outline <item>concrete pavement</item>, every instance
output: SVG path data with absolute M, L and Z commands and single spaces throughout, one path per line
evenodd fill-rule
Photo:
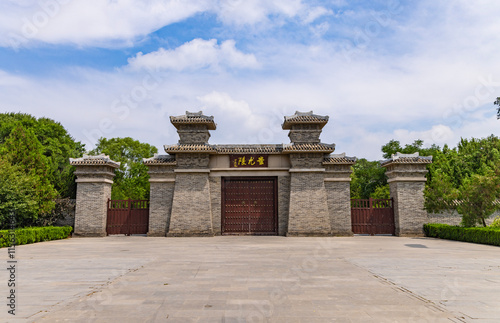
M 17 273 L 16 316 L 9 315 L 7 305 L 1 306 L 0 321 L 5 322 L 490 322 L 500 322 L 500 248 L 496 247 L 427 238 L 406 238 L 383 236 L 366 236 L 323 238 L 300 238 L 241 236 L 229 236 L 210 238 L 156 238 L 115 236 L 102 238 L 77 238 L 16 247 Z M 2 269 L 0 276 L 0 290 L 5 301 L 8 296 L 8 271 Z M 1 257 L 7 266 L 7 249 L 0 249 Z

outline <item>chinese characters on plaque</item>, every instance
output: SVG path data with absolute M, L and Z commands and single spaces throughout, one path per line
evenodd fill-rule
M 249 168 L 268 167 L 268 155 L 256 154 L 246 154 L 242 155 L 230 155 L 230 167 L 233 168 L 245 168 L 243 167 Z

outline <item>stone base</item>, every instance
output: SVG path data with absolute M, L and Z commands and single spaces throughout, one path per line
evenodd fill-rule
M 351 231 L 343 231 L 341 232 L 332 232 L 331 234 L 332 236 L 341 237 L 350 237 L 354 236 L 353 232 Z
M 286 237 L 331 237 L 332 235 L 331 233 L 327 232 L 287 232 L 286 235 Z
M 72 237 L 77 238 L 82 237 L 104 237 L 108 235 L 105 233 L 75 233 L 75 231 L 72 235 Z
M 148 232 L 147 235 L 147 237 L 164 237 L 167 235 L 163 232 Z
M 402 233 L 396 234 L 396 236 L 401 237 L 425 237 L 425 234 L 423 232 L 419 233 L 415 233 L 417 232 L 413 233 Z
M 167 237 L 214 237 L 214 234 L 211 232 L 169 232 L 168 234 L 167 232 Z

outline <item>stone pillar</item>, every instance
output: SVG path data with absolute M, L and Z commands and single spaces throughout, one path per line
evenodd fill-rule
M 213 236 L 212 218 L 209 176 L 210 171 L 209 166 L 210 154 L 216 154 L 216 149 L 208 144 L 209 130 L 216 130 L 216 125 L 212 116 L 204 116 L 202 112 L 194 113 L 187 112 L 184 116 L 170 117 L 171 122 L 178 130 L 180 138 L 178 145 L 165 146 L 165 151 L 171 155 L 175 155 L 177 165 L 174 170 L 175 176 L 175 182 L 170 222 L 167 236 Z
M 282 126 L 283 130 L 290 130 L 289 135 L 292 143 L 284 146 L 283 153 L 290 153 L 290 201 L 287 236 L 326 236 L 331 235 L 331 228 L 324 177 L 325 169 L 322 164 L 324 157 L 334 151 L 335 144 L 328 145 L 321 143 L 319 139 L 321 130 L 328 121 L 328 116 L 313 115 L 312 111 L 307 113 L 296 112 L 294 116 L 286 117 Z
M 74 235 L 79 236 L 95 237 L 106 236 L 107 210 L 107 202 L 111 197 L 111 189 L 115 175 L 114 170 L 120 166 L 120 163 L 113 161 L 107 156 L 103 154 L 96 156 L 92 156 L 84 155 L 84 157 L 75 159 L 70 158 L 70 164 L 76 167 L 75 171 L 77 188 Z
M 170 222 L 175 181 L 175 176 L 174 169 L 177 164 L 175 159 L 173 156 L 165 155 L 155 155 L 154 157 L 142 160 L 149 170 L 148 173 L 150 177 L 150 195 L 149 218 L 149 223 L 148 236 L 165 237 L 167 234 Z
M 425 187 L 426 178 L 425 176 L 427 172 L 426 165 L 432 162 L 432 156 L 426 157 L 419 156 L 418 152 L 414 154 L 405 154 L 397 153 L 390 159 L 382 162 L 381 166 L 386 167 L 386 172 L 390 189 L 390 194 L 393 199 L 394 203 L 395 230 L 397 236 L 423 236 L 423 225 L 426 221 L 427 213 L 424 209 L 424 200 L 423 191 Z
M 326 170 L 324 177 L 330 221 L 332 235 L 337 236 L 352 236 L 351 212 L 350 193 L 350 184 L 352 171 L 351 167 L 356 161 L 356 157 L 346 157 L 345 154 L 330 155 L 324 159 L 323 164 Z

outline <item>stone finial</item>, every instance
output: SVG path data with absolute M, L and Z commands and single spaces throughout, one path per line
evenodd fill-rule
M 213 116 L 209 116 L 203 115 L 202 111 L 196 112 L 192 112 L 186 111 L 186 115 L 176 116 L 171 116 L 170 121 L 176 128 L 180 138 L 179 143 L 181 145 L 202 145 L 207 144 L 210 137 L 209 130 L 216 130 L 216 126 Z
M 319 139 L 322 129 L 328 122 L 329 117 L 317 115 L 312 112 L 302 112 L 296 111 L 294 115 L 284 117 L 284 122 L 282 125 L 282 130 L 290 130 L 288 136 L 293 144 L 320 144 L 320 139 Z
M 196 112 L 192 112 L 186 111 L 186 115 L 176 116 L 170 116 L 170 121 L 178 130 L 182 128 L 185 129 L 185 125 L 192 126 L 201 125 L 206 127 L 206 130 L 216 130 L 216 124 L 213 116 L 209 116 L 203 115 L 203 111 Z
M 294 115 L 290 116 L 284 116 L 284 122 L 282 125 L 282 130 L 288 130 L 292 129 L 292 126 L 297 125 L 302 125 L 306 124 L 311 125 L 318 125 L 318 128 L 321 129 L 328 123 L 329 116 L 322 116 L 314 114 L 313 111 L 306 112 L 302 112 L 296 111 Z

